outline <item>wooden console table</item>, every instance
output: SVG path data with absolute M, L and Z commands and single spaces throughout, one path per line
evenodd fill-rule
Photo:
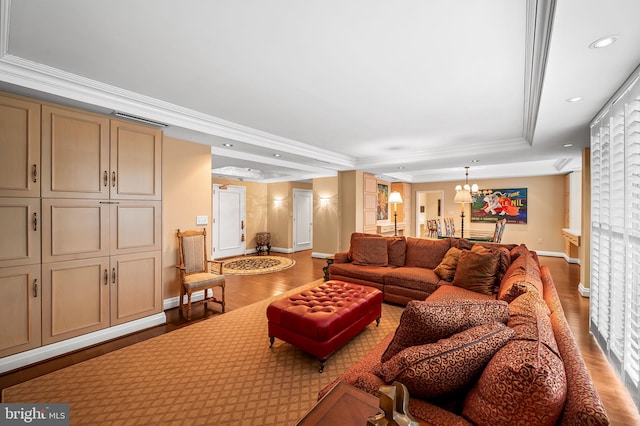
M 336 425 L 353 426 L 365 426 L 368 418 L 380 412 L 379 403 L 378 398 L 344 382 L 339 382 L 296 424 L 299 426 L 332 426 Z

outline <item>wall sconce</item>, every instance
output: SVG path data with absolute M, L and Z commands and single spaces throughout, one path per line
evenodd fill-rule
M 324 206 L 328 206 L 330 202 L 330 197 L 326 197 L 326 196 L 324 197 L 320 197 L 320 205 L 324 207 Z
M 282 205 L 283 200 L 280 198 L 276 198 L 278 199 L 274 199 L 274 206 L 277 208 L 281 207 Z

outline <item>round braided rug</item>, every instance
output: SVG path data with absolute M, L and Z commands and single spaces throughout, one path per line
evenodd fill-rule
M 278 256 L 242 256 L 244 257 L 233 258 L 223 262 L 223 274 L 236 275 L 244 275 L 263 274 L 281 271 L 290 268 L 295 264 L 295 260 L 289 258 Z

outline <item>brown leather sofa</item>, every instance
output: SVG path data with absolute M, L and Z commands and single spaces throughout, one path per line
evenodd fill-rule
M 610 423 L 569 327 L 548 268 L 540 265 L 536 254 L 521 245 L 508 250 L 508 265 L 495 288 L 487 278 L 480 286 L 474 275 L 483 265 L 472 261 L 480 257 L 502 257 L 508 247 L 501 247 L 500 254 L 476 247 L 476 255 L 470 242 L 451 240 L 449 245 L 466 247 L 457 252 L 457 264 L 441 267 L 455 250 L 447 253 L 433 269 L 453 281 L 447 281 L 440 276 L 434 290 L 424 299 L 409 301 L 396 331 L 388 335 L 362 359 L 320 392 L 320 398 L 338 381 L 345 381 L 376 396 L 380 386 L 398 381 L 406 385 L 411 395 L 409 410 L 412 415 L 427 425 L 484 425 L 507 424 L 552 425 L 606 425 Z M 383 275 L 382 288 L 387 289 Z

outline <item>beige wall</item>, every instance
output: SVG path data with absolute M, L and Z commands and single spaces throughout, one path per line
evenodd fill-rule
M 471 177 L 470 182 L 478 184 L 480 188 L 528 188 L 528 224 L 507 224 L 502 243 L 523 243 L 533 250 L 563 253 L 564 249 L 564 240 L 560 231 L 564 226 L 565 180 L 564 175 L 549 176 L 500 179 L 484 179 L 478 180 Z M 456 229 L 460 229 L 460 205 L 452 202 L 455 195 L 455 186 L 461 182 L 450 182 L 420 183 L 412 184 L 412 197 L 415 205 L 415 191 L 444 190 L 444 196 L 442 213 L 444 217 L 451 216 L 455 219 Z M 469 205 L 465 205 L 466 209 L 465 228 L 493 230 L 494 224 L 469 223 Z
M 340 220 L 342 211 L 339 196 L 339 181 L 338 177 L 329 177 L 313 179 L 314 206 L 313 229 L 313 252 L 317 254 L 331 255 L 339 251 L 341 231 Z M 319 199 L 323 197 L 329 198 L 329 204 L 322 206 Z
M 175 267 L 178 260 L 176 233 L 177 229 L 185 230 L 203 228 L 196 225 L 196 215 L 203 215 L 211 217 L 211 191 L 210 180 L 211 158 L 210 147 L 203 145 L 170 138 L 165 136 L 163 140 L 162 191 L 163 204 L 162 237 L 163 241 L 162 258 L 163 295 L 164 299 L 179 296 L 179 276 Z M 210 226 L 206 226 L 208 240 L 206 244 L 210 245 Z
M 211 189 L 214 184 L 240 186 L 244 186 L 246 193 L 246 234 L 245 232 L 247 250 L 255 249 L 256 245 L 255 236 L 257 232 L 269 232 L 267 221 L 267 189 L 268 185 L 263 183 L 247 182 L 237 180 L 217 178 L 211 178 Z
M 271 234 L 271 243 L 273 247 L 289 251 L 293 249 L 293 189 L 302 189 L 313 190 L 313 185 L 309 183 L 295 182 L 283 182 L 279 183 L 271 183 L 267 185 L 267 220 L 268 230 Z M 280 204 L 276 206 L 276 200 L 280 200 Z

